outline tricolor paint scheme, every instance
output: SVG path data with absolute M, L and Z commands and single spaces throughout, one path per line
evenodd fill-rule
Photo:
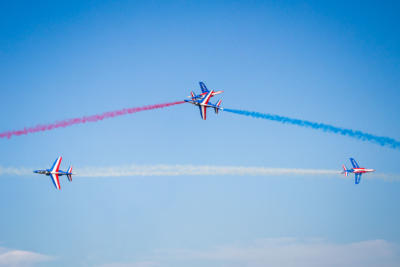
M 361 175 L 364 173 L 373 172 L 376 170 L 372 169 L 368 169 L 359 167 L 358 163 L 352 158 L 350 158 L 350 161 L 353 167 L 352 169 L 347 169 L 345 165 L 343 165 L 343 171 L 342 173 L 346 176 L 348 176 L 348 173 L 354 173 L 355 175 L 355 184 L 359 184 L 361 180 Z
M 34 173 L 43 174 L 50 176 L 55 187 L 59 190 L 61 189 L 60 185 L 59 176 L 65 175 L 67 176 L 69 181 L 71 182 L 73 173 L 72 172 L 72 166 L 69 167 L 67 171 L 65 171 L 59 170 L 60 165 L 62 160 L 62 157 L 58 157 L 55 161 L 50 169 L 38 170 L 33 171 Z
M 191 95 L 191 99 L 187 99 L 183 101 L 190 103 L 191 103 L 199 107 L 200 111 L 201 118 L 206 121 L 206 111 L 207 107 L 211 107 L 214 108 L 215 113 L 218 114 L 218 111 L 223 109 L 224 108 L 220 107 L 222 101 L 221 99 L 215 104 L 213 104 L 209 102 L 210 98 L 214 96 L 222 93 L 224 91 L 220 91 L 208 90 L 206 86 L 203 82 L 199 82 L 202 93 L 198 95 L 196 95 L 192 90 Z

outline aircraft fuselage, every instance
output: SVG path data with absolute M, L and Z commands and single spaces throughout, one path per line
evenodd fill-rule
M 349 171 L 349 172 L 354 173 L 364 173 L 373 172 L 376 170 L 374 169 L 358 168 L 354 168 L 350 170 Z
M 32 172 L 35 172 L 33 173 L 41 174 L 50 175 L 51 172 L 48 170 L 36 170 Z
M 32 172 L 39 174 L 43 174 L 48 175 L 53 174 L 64 175 L 71 174 L 73 173 L 63 172 L 52 172 L 49 170 L 36 170 Z

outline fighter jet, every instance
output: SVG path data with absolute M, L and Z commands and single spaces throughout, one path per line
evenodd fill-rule
M 72 166 L 69 167 L 67 171 L 65 171 L 59 170 L 60 165 L 62 160 L 62 157 L 58 157 L 55 161 L 50 169 L 39 170 L 35 170 L 32 172 L 40 174 L 44 174 L 51 177 L 53 183 L 55 187 L 59 190 L 60 190 L 60 185 L 59 176 L 65 175 L 67 176 L 69 181 L 71 182 L 73 173 L 72 172 Z
M 220 105 L 222 101 L 221 99 L 215 104 L 213 104 L 209 102 L 210 98 L 214 96 L 222 93 L 224 91 L 215 91 L 213 90 L 209 91 L 203 82 L 199 82 L 202 93 L 198 95 L 196 95 L 192 90 L 191 95 L 191 99 L 187 99 L 183 101 L 199 106 L 201 118 L 206 121 L 206 111 L 207 107 L 211 107 L 214 108 L 215 113 L 218 114 L 218 111 L 223 109 Z
M 348 177 L 348 173 L 354 173 L 355 175 L 355 184 L 359 184 L 361 180 L 361 175 L 364 173 L 373 172 L 376 170 L 372 169 L 368 169 L 359 167 L 358 163 L 352 158 L 350 158 L 350 161 L 353 167 L 352 169 L 347 169 L 345 165 L 343 165 L 343 170 L 345 170 L 341 173 Z

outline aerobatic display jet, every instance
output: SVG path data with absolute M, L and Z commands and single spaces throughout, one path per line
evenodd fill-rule
M 209 102 L 210 98 L 214 96 L 222 93 L 224 91 L 220 91 L 208 90 L 206 86 L 203 82 L 199 82 L 202 93 L 198 95 L 196 95 L 192 90 L 191 95 L 191 99 L 187 99 L 183 101 L 199 106 L 201 118 L 206 121 L 206 111 L 208 107 L 214 108 L 215 113 L 218 114 L 218 111 L 223 109 L 220 105 L 222 101 L 221 99 L 215 104 L 213 104 Z
M 60 185 L 59 176 L 65 175 L 67 176 L 69 181 L 71 182 L 73 173 L 72 172 L 72 166 L 69 167 L 67 171 L 65 171 L 59 170 L 60 165 L 62 160 L 62 157 L 58 157 L 55 161 L 50 169 L 38 170 L 33 171 L 34 173 L 43 174 L 50 176 L 55 187 L 59 190 L 60 190 Z
M 355 177 L 355 184 L 359 184 L 361 180 L 361 175 L 364 173 L 373 172 L 376 170 L 372 169 L 368 169 L 359 167 L 358 163 L 352 158 L 350 158 L 350 161 L 353 167 L 352 169 L 347 169 L 345 165 L 343 165 L 343 167 L 344 171 L 342 173 L 346 176 L 348 176 L 348 173 L 354 173 Z

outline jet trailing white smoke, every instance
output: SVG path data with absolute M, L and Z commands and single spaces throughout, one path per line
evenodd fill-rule
M 130 165 L 101 167 L 76 167 L 76 178 L 96 178 L 119 177 L 157 176 L 227 176 L 225 175 L 235 176 L 304 176 L 340 178 L 347 179 L 351 178 L 340 175 L 341 171 L 325 169 L 311 169 L 289 168 L 250 167 L 240 166 L 220 166 L 198 165 L 136 165 L 134 164 Z M 0 176 L 34 176 L 32 169 L 9 167 L 0 167 Z M 363 175 L 363 179 L 379 179 L 389 181 L 400 181 L 400 175 L 379 173 L 370 173 L 372 174 Z

